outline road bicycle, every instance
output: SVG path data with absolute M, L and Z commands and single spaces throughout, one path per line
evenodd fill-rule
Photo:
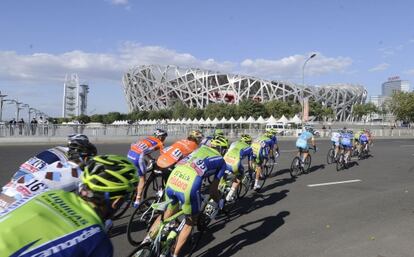
M 337 158 L 335 158 L 335 149 L 336 147 L 333 143 L 332 146 L 328 151 L 327 156 L 327 164 L 331 164 L 336 162 L 337 160 Z
M 303 156 L 304 150 L 303 148 L 299 148 L 299 156 L 295 156 L 292 161 L 290 170 L 290 174 L 292 178 L 296 178 L 297 176 L 301 174 L 305 174 L 309 172 L 311 164 L 311 156 L 309 151 L 308 150 L 308 154 L 305 160 L 303 160 Z M 309 147 L 309 150 L 310 150 L 313 149 L 315 153 L 317 151 L 316 147 Z
M 339 154 L 338 159 L 336 165 L 336 170 L 339 171 L 345 169 L 347 169 L 351 159 L 352 151 L 351 149 L 351 152 L 343 153 L 343 151 Z
M 267 159 L 264 162 L 263 166 L 264 166 L 268 167 L 264 170 L 266 171 L 264 174 L 264 175 L 266 178 L 271 176 L 272 173 L 275 168 L 275 166 L 277 163 L 276 161 L 279 156 L 279 154 L 277 151 L 275 155 L 275 150 L 271 150 L 273 151 L 269 151 L 269 155 Z

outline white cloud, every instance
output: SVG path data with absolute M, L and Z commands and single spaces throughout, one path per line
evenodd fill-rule
M 0 51 L 0 63 L 5 64 L 0 66 L 0 81 L 11 81 L 37 84 L 45 82 L 60 83 L 64 80 L 65 74 L 76 73 L 80 76 L 81 80 L 86 80 L 92 84 L 97 81 L 107 80 L 112 84 L 120 84 L 123 73 L 135 66 L 145 64 L 176 65 L 182 67 L 193 67 L 218 71 L 245 74 L 270 79 L 299 79 L 302 75 L 302 66 L 308 55 L 294 55 L 275 60 L 263 59 L 246 59 L 240 63 L 228 61 L 218 61 L 214 59 L 199 59 L 189 53 L 181 53 L 174 50 L 159 46 L 146 46 L 131 42 L 126 42 L 114 53 L 92 53 L 76 50 L 60 54 L 39 53 L 24 55 L 11 51 Z M 306 67 L 306 76 L 314 76 L 331 73 L 345 72 L 352 63 L 352 59 L 348 57 L 327 57 L 318 52 L 316 57 L 309 61 Z
M 371 72 L 383 71 L 387 69 L 389 68 L 387 67 L 391 66 L 387 63 L 383 63 L 379 64 L 376 66 L 368 70 Z
M 405 70 L 403 73 L 407 75 L 414 76 L 414 69 L 408 69 L 410 70 Z
M 247 59 L 242 62 L 241 66 L 243 73 L 250 74 L 261 77 L 280 79 L 285 79 L 300 78 L 302 75 L 303 64 L 310 55 L 294 55 L 275 60 L 261 59 L 254 59 L 256 60 Z M 306 66 L 306 75 L 319 75 L 337 72 L 345 72 L 348 67 L 352 64 L 352 59 L 348 57 L 327 57 L 320 53 L 316 53 L 316 57 L 309 61 Z

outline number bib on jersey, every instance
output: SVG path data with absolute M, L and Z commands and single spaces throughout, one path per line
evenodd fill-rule
M 207 172 L 207 168 L 203 160 L 201 159 L 196 159 L 189 165 L 197 172 L 198 176 L 203 177 L 206 172 Z

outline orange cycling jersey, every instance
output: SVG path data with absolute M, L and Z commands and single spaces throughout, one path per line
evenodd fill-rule
M 158 138 L 151 136 L 147 137 L 147 138 L 137 141 L 137 143 L 131 145 L 131 151 L 138 153 L 136 154 L 141 154 L 146 155 L 151 153 L 159 149 L 162 151 L 163 149 L 163 144 Z
M 179 160 L 193 152 L 198 146 L 195 142 L 185 139 L 183 139 L 176 142 L 170 146 L 161 151 L 161 154 L 157 161 L 157 166 L 161 168 L 166 168 L 171 166 L 179 161 Z

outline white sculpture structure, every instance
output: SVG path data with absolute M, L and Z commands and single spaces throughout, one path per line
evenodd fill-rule
M 131 69 L 123 75 L 123 81 L 124 91 L 130 111 L 137 110 L 158 110 L 170 107 L 178 100 L 190 107 L 204 108 L 209 103 L 238 103 L 244 99 L 251 99 L 262 102 L 273 100 L 294 101 L 299 102 L 303 97 L 308 97 L 333 109 L 337 120 L 344 121 L 351 121 L 352 105 L 364 103 L 368 94 L 365 88 L 359 85 L 341 84 L 303 87 L 290 82 L 274 81 L 265 80 L 249 76 L 237 75 L 192 68 L 184 69 L 174 66 L 143 65 Z

